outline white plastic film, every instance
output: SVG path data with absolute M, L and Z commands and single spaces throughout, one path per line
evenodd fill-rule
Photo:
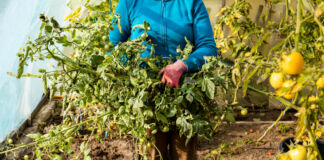
M 40 13 L 44 13 L 47 16 L 53 16 L 61 23 L 63 23 L 64 16 L 70 11 L 66 6 L 65 0 L 0 0 L 0 142 L 13 130 L 17 129 L 29 116 L 40 100 L 43 93 L 41 80 L 36 78 L 25 78 L 17 79 L 6 74 L 8 72 L 17 73 L 18 63 L 18 58 L 16 54 L 19 50 L 23 46 L 30 35 L 32 39 L 36 38 L 38 35 L 41 22 L 38 17 Z M 25 67 L 25 73 L 38 73 L 38 68 L 45 68 L 49 69 L 52 62 L 44 62 L 42 63 L 32 64 Z

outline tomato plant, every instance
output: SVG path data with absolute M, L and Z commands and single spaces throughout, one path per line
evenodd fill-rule
M 298 113 L 296 114 L 298 118 L 296 139 L 309 143 L 311 147 L 307 148 L 308 158 L 320 158 L 315 139 L 322 134 L 323 128 L 319 123 L 319 119 L 324 113 L 324 92 L 321 86 L 323 72 L 324 38 L 324 2 L 317 0 L 298 0 L 295 8 L 292 1 L 288 0 L 280 1 L 282 0 L 267 1 L 266 6 L 267 9 L 261 17 L 261 22 L 251 20 L 248 16 L 252 5 L 243 0 L 241 1 L 236 1 L 230 6 L 224 8 L 218 13 L 219 19 L 215 26 L 215 37 L 217 46 L 223 53 L 227 53 L 233 58 L 235 63 L 232 73 L 232 81 L 236 86 L 233 104 L 237 103 L 236 93 L 242 91 L 245 97 L 247 90 L 251 90 L 268 96 L 279 101 L 286 107 L 275 123 L 267 130 L 265 134 L 277 123 L 288 109 L 295 109 Z M 280 21 L 275 21 L 271 20 L 271 14 L 275 12 L 273 6 L 280 4 L 285 6 L 285 11 Z M 265 82 L 268 78 L 274 91 L 263 88 L 258 89 L 252 86 Z M 268 51 L 262 48 L 270 41 L 274 39 L 278 40 Z M 223 32 L 226 27 L 231 32 L 227 35 Z M 314 101 L 307 101 L 312 96 L 316 97 Z M 262 136 L 259 141 L 264 137 Z

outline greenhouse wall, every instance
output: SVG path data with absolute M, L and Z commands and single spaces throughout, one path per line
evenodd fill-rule
M 8 133 L 17 128 L 27 119 L 42 97 L 42 87 L 40 79 L 34 78 L 27 78 L 17 79 L 8 75 L 7 72 L 17 73 L 18 61 L 17 52 L 19 52 L 19 48 L 22 48 L 30 35 L 32 39 L 37 37 L 41 22 L 39 19 L 39 14 L 43 13 L 49 16 L 55 16 L 61 23 L 69 10 L 66 6 L 65 0 L 31 0 L 27 1 L 21 0 L 0 0 L 0 35 L 1 39 L 0 48 L 0 72 L 0 120 L 0 141 L 4 140 Z M 25 67 L 25 73 L 37 73 L 38 68 L 51 68 L 51 62 L 45 62 L 43 63 L 33 64 Z

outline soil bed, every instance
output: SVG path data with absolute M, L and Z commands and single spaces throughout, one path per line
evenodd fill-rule
M 236 113 L 236 120 L 245 121 L 244 123 L 230 124 L 225 123 L 220 126 L 210 141 L 200 138 L 199 141 L 197 155 L 198 153 L 198 160 L 211 159 L 220 155 L 229 160 L 257 160 L 261 159 L 266 160 L 273 160 L 278 153 L 279 155 L 279 144 L 282 139 L 294 135 L 295 125 L 294 123 L 282 123 L 273 128 L 262 141 L 256 144 L 256 140 L 263 135 L 265 131 L 272 123 L 262 123 L 262 121 L 274 121 L 280 113 L 280 110 L 261 111 L 256 110 L 254 111 L 249 111 L 248 116 L 242 116 Z M 75 140 L 71 145 L 71 149 L 76 156 L 80 153 L 80 146 L 82 142 L 89 141 L 88 146 L 91 150 L 90 157 L 95 160 L 114 160 L 135 159 L 135 150 L 134 139 L 131 137 L 124 137 L 109 139 L 111 137 L 103 138 L 100 142 L 94 135 L 90 140 L 89 137 L 90 133 L 81 130 L 78 134 L 74 136 Z M 48 121 L 44 128 L 47 126 L 58 124 L 62 121 L 62 117 L 58 116 L 62 109 L 59 108 L 55 108 L 53 116 Z M 284 116 L 284 120 L 294 120 L 293 112 L 289 112 Z M 217 154 L 212 157 L 205 157 L 213 150 L 220 151 L 221 154 Z M 23 154 L 27 154 L 32 158 L 32 149 L 30 148 Z M 72 157 L 64 154 L 60 154 L 66 159 L 71 159 Z M 84 155 L 80 155 L 80 160 Z M 43 157 L 45 159 L 49 158 Z

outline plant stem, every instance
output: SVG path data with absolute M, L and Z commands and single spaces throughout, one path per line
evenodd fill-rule
M 285 114 L 288 109 L 289 111 L 290 107 L 288 107 L 290 106 L 286 107 L 284 111 L 281 112 L 281 113 L 275 122 L 269 127 L 268 128 L 264 133 L 257 141 L 257 142 L 261 141 L 272 128 L 277 125 L 277 124 Z
M 312 131 L 309 125 L 309 121 L 305 122 L 308 123 L 307 128 L 306 126 L 308 134 L 311 142 L 311 144 L 317 153 L 318 154 L 317 156 L 318 160 L 322 160 L 322 158 L 320 154 L 319 154 L 320 152 L 317 145 L 315 136 Z
M 215 126 L 214 125 L 213 131 L 217 131 L 216 130 L 221 123 L 224 119 L 225 117 L 225 112 L 224 115 L 223 113 L 221 117 L 219 121 L 218 119 L 218 121 Z
M 34 142 L 24 145 L 14 148 L 4 151 L 0 152 L 0 156 L 2 154 L 6 154 L 10 152 L 12 152 L 16 150 L 28 147 L 32 146 L 37 144 L 39 142 Z
M 27 77 L 40 78 L 42 77 L 42 75 L 34 74 L 28 74 L 30 73 L 21 75 L 21 77 Z M 8 75 L 11 76 L 18 78 L 18 75 L 11 72 L 7 72 Z M 48 75 L 50 76 L 49 73 Z
M 270 97 L 275 99 L 279 101 L 283 104 L 288 107 L 290 107 L 296 110 L 298 110 L 298 106 L 297 106 L 286 100 L 280 97 L 276 96 L 275 96 L 270 93 L 265 92 L 250 86 L 248 86 L 248 90 L 249 89 L 251 90 L 259 93 Z
M 295 48 L 298 52 L 299 50 L 299 43 L 298 45 L 299 41 L 300 34 L 301 18 L 302 18 L 301 15 L 301 8 L 302 10 L 301 6 L 302 8 L 301 3 L 302 3 L 301 0 L 298 0 L 297 9 L 297 17 L 296 26 L 296 30 L 295 35 L 296 33 L 295 44 Z
M 314 19 L 317 24 L 318 24 L 320 29 L 321 29 L 323 36 L 324 34 L 324 27 L 321 23 L 319 19 L 316 17 Z
M 73 128 L 77 128 L 80 127 L 80 126 L 90 122 L 98 119 L 108 115 L 112 113 L 106 112 L 105 112 L 99 116 L 95 116 L 95 118 L 84 121 L 77 124 L 75 124 L 58 132 L 57 135 L 60 135 L 60 133 L 64 133 L 64 132 L 68 131 Z M 10 152 L 12 152 L 19 149 L 31 146 L 36 145 L 39 143 L 44 142 L 48 140 L 53 137 L 47 137 L 47 138 L 37 141 L 27 144 L 14 148 L 0 152 L 0 156 L 2 154 L 6 154 Z
M 285 0 L 286 4 L 286 11 L 285 22 L 288 23 L 289 13 L 289 6 L 288 8 L 289 4 L 288 0 Z
M 159 154 L 160 160 L 163 160 L 162 155 L 158 148 L 157 147 L 154 143 L 152 143 L 154 147 L 158 152 Z
M 79 70 L 85 72 L 96 75 L 100 76 L 100 73 L 97 72 L 93 70 L 85 68 L 82 67 L 72 61 L 68 61 L 61 58 L 62 57 L 55 56 L 49 49 L 47 45 L 47 48 L 46 48 L 49 53 L 50 53 L 53 58 L 54 59 L 58 61 L 65 62 L 65 64 L 71 67 Z M 116 78 L 114 74 L 109 73 L 105 73 L 105 75 L 111 78 Z

